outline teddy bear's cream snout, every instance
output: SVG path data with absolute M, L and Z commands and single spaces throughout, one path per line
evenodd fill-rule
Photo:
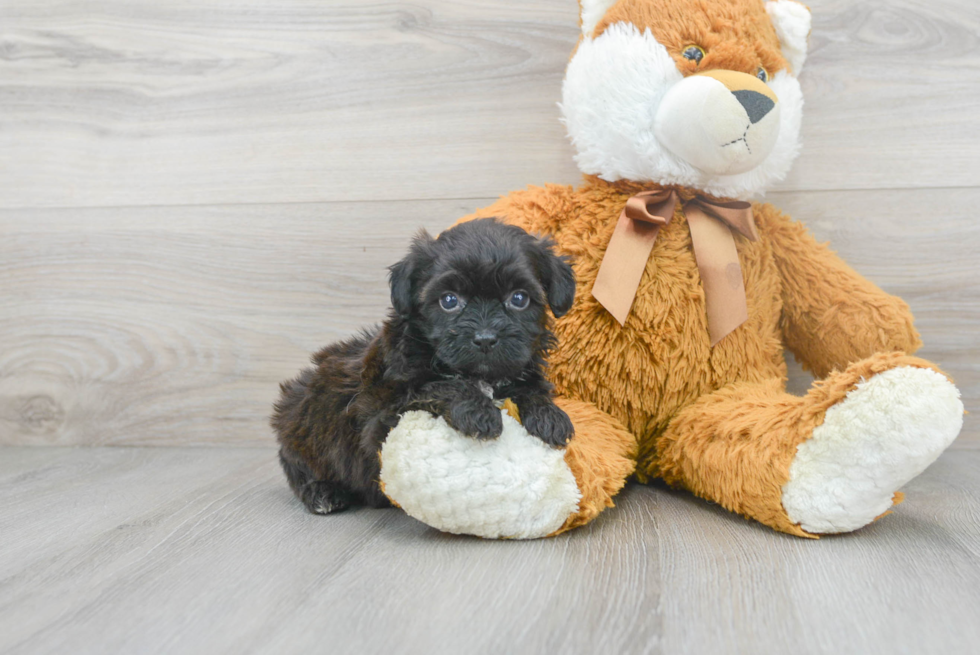
M 748 172 L 763 162 L 775 146 L 780 131 L 780 108 L 778 97 L 766 84 L 756 77 L 736 71 L 718 70 L 689 76 L 671 87 L 665 95 L 656 113 L 654 127 L 656 137 L 666 149 L 695 168 L 712 175 L 730 175 Z

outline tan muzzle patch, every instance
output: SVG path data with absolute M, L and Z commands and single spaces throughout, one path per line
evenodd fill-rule
M 753 91 L 761 94 L 768 98 L 774 103 L 778 103 L 778 98 L 771 88 L 757 77 L 742 72 L 720 69 L 696 73 L 690 77 L 702 76 L 715 79 L 722 83 L 730 92 L 745 91 Z

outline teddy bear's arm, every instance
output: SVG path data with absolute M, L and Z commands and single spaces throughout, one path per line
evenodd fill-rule
M 889 295 L 855 271 L 825 245 L 818 243 L 802 224 L 793 221 L 770 205 L 755 205 L 754 212 L 760 232 L 771 245 L 773 256 L 781 278 L 783 308 L 781 319 L 782 333 L 787 346 L 808 370 L 822 378 L 834 370 L 842 370 L 850 363 L 880 352 L 900 351 L 911 354 L 921 346 L 919 335 L 913 326 L 913 317 L 907 304 L 899 298 Z

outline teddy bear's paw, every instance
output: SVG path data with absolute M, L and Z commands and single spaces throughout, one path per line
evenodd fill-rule
M 465 436 L 452 428 L 444 419 L 422 411 L 412 411 L 403 415 L 384 443 L 381 453 L 381 482 L 386 495 L 411 516 L 442 531 L 491 538 L 529 539 L 546 536 L 560 529 L 569 517 L 578 511 L 581 495 L 574 476 L 564 459 L 564 451 L 550 447 L 529 433 L 506 412 L 502 411 L 503 429 L 499 438 L 487 441 Z
M 963 421 L 963 407 L 958 390 L 944 375 L 932 370 L 905 366 L 888 370 L 860 383 L 826 413 L 823 424 L 814 429 L 811 438 L 801 444 L 790 467 L 790 480 L 783 486 L 782 503 L 790 519 L 808 532 L 817 534 L 849 532 L 868 524 L 892 507 L 895 492 L 936 460 L 958 435 Z

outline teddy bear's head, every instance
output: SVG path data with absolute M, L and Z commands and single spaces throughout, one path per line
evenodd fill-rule
M 748 199 L 785 176 L 798 151 L 803 100 L 797 77 L 805 59 L 811 17 L 806 6 L 790 0 L 580 0 L 582 37 L 569 63 L 563 87 L 562 116 L 577 152 L 576 159 L 580 169 L 608 181 L 627 180 L 690 187 L 716 196 Z

